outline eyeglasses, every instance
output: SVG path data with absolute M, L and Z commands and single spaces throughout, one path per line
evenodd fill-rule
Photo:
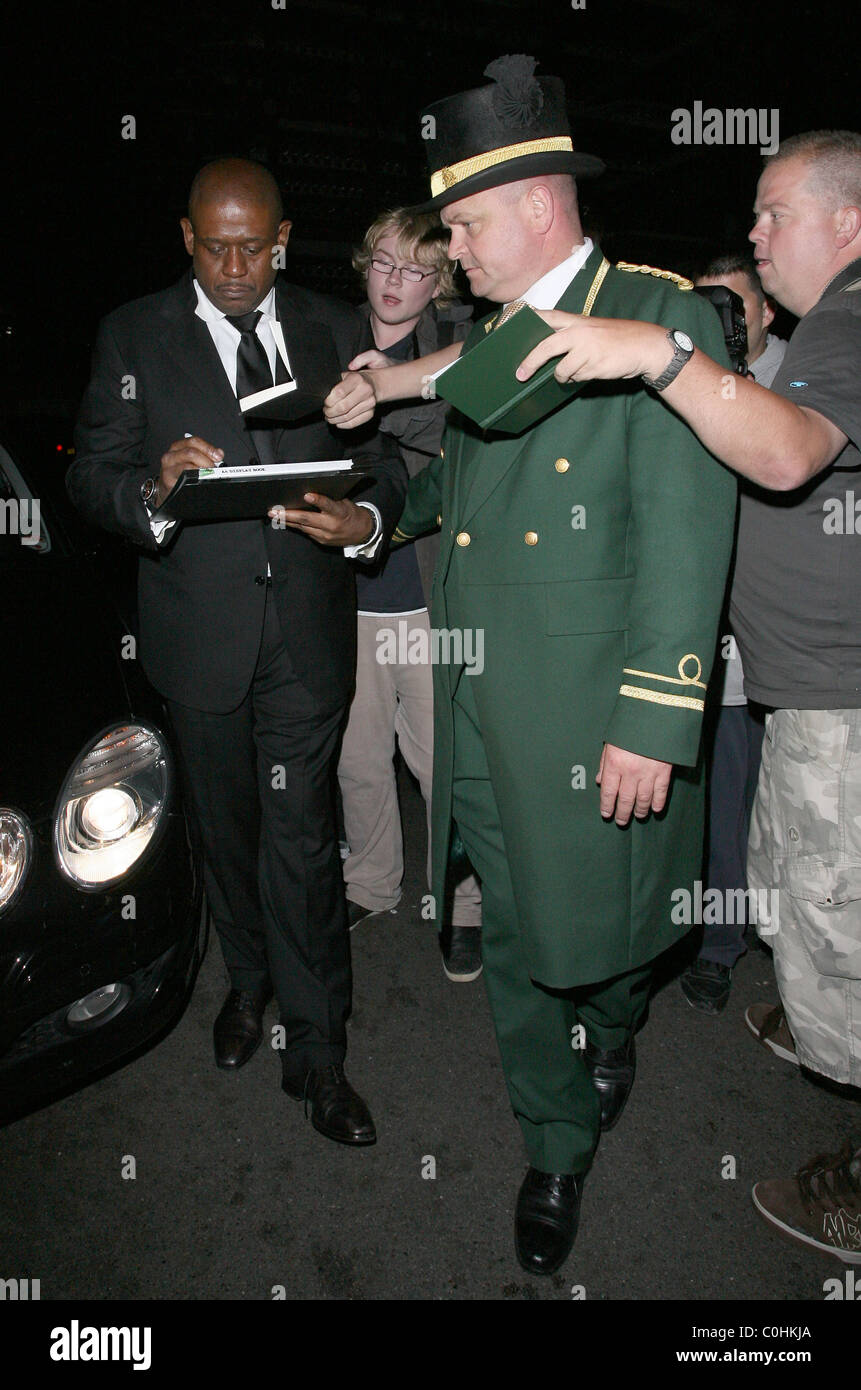
M 424 278 L 437 274 L 436 270 L 423 271 L 410 267 L 399 267 L 379 257 L 371 259 L 371 268 L 379 274 L 388 276 L 397 271 L 402 280 L 413 283 L 420 283 Z

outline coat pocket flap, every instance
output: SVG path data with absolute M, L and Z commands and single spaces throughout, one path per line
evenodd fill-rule
M 589 580 L 571 581 L 545 584 L 547 634 L 583 634 L 625 630 L 628 626 L 630 600 L 634 581 L 633 577 L 611 577 Z

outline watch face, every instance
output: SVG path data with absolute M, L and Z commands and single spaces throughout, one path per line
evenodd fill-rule
M 680 330 L 674 330 L 673 335 L 673 339 L 676 344 L 685 351 L 689 352 L 693 351 L 694 345 L 692 340 L 687 334 Z

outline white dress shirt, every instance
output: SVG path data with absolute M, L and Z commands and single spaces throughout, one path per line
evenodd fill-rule
M 207 297 L 195 278 L 193 283 L 198 302 L 195 313 L 207 326 L 233 391 L 236 392 L 237 355 L 242 334 Z M 275 313 L 275 289 L 274 284 L 265 299 L 256 307 L 261 316 L 256 327 L 256 335 L 264 347 L 274 381 L 277 351 L 292 378 L 292 374 L 281 327 Z
M 196 316 L 203 320 L 209 331 L 232 390 L 236 393 L 237 357 L 242 334 L 212 302 L 195 279 L 193 283 L 197 299 Z M 293 377 L 281 326 L 275 314 L 275 285 L 257 307 L 260 316 L 255 332 L 265 350 L 274 381 L 277 352 L 291 377 Z M 370 511 L 374 517 L 375 525 L 371 535 L 364 544 L 344 546 L 344 554 L 349 558 L 372 559 L 382 539 L 382 521 L 379 511 L 372 503 L 359 501 L 357 505 Z M 151 530 L 160 544 L 167 531 L 177 522 L 164 520 L 154 520 L 149 508 Z
M 569 256 L 546 273 L 518 298 L 535 310 L 545 310 L 554 308 L 588 258 L 593 249 L 593 241 L 587 237 L 582 245 L 575 247 Z

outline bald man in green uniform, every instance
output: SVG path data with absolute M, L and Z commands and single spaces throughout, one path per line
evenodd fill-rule
M 702 867 L 703 799 L 700 728 L 732 542 L 735 482 L 661 400 L 662 378 L 591 385 L 519 436 L 485 432 L 453 412 L 439 459 L 411 481 L 396 540 L 442 527 L 432 609 L 434 627 L 483 631 L 484 670 L 435 666 L 434 896 L 440 904 L 453 822 L 482 881 L 484 972 L 510 1097 L 531 1161 L 518 1197 L 514 1232 L 518 1257 L 525 1269 L 549 1275 L 565 1261 L 576 1233 L 582 1185 L 600 1135 L 618 1119 L 634 1078 L 634 1036 L 646 1006 L 652 961 L 688 929 L 672 922 L 673 891 L 692 886 Z M 475 294 L 505 306 L 513 303 L 657 322 L 680 333 L 667 347 L 668 381 L 696 345 L 726 361 L 718 316 L 679 277 L 643 266 L 611 266 L 581 230 L 573 175 L 593 171 L 596 161 L 573 152 L 561 80 L 533 77 L 534 61 L 518 55 L 489 65 L 490 84 L 434 104 L 425 114 L 434 206 L 451 229 L 450 257 L 459 260 Z M 474 326 L 464 353 L 495 327 L 493 316 Z

